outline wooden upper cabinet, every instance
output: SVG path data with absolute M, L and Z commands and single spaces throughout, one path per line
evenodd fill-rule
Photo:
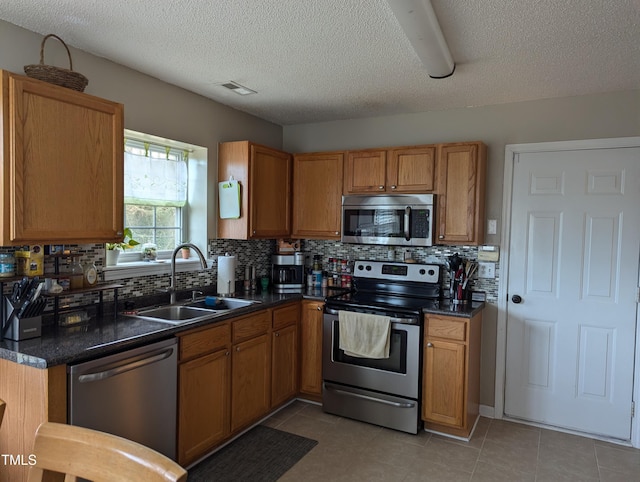
M 344 152 L 323 152 L 319 153 L 295 154 L 293 161 L 293 227 L 291 235 L 293 238 L 334 239 L 340 239 L 341 213 L 341 203 L 344 156 Z
M 228 239 L 251 239 L 289 237 L 291 230 L 291 181 L 292 159 L 290 154 L 246 141 L 220 143 L 218 157 L 218 181 L 230 180 L 231 176 L 241 184 L 241 196 L 240 219 L 218 219 L 218 237 Z
M 14 245 L 34 243 L 82 243 L 115 241 L 123 237 L 123 172 L 124 152 L 123 105 L 72 90 L 0 70 L 2 130 L 0 134 L 3 181 L 1 239 L 3 245 Z
M 482 142 L 470 142 L 468 143 L 444 144 L 438 146 L 437 169 L 437 188 L 436 207 L 438 215 L 437 220 L 436 243 L 449 245 L 462 244 L 478 245 L 484 242 L 486 164 L 487 149 Z
M 435 146 L 424 146 L 422 147 L 416 147 L 393 149 L 388 152 L 387 171 L 387 192 L 416 193 L 433 192 L 435 185 L 434 180 L 435 160 L 436 150 Z
M 434 171 L 436 150 L 435 146 L 429 145 L 425 146 L 414 146 L 384 149 L 374 149 L 348 152 L 344 172 L 344 194 L 373 193 L 419 193 L 432 192 L 435 186 L 434 179 Z
M 363 150 L 348 152 L 344 168 L 344 194 L 368 193 L 385 192 L 386 172 L 386 150 Z

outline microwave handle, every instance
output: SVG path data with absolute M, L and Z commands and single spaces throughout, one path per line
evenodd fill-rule
M 405 207 L 404 220 L 404 232 L 405 240 L 410 241 L 411 237 L 410 228 L 410 224 L 411 208 L 412 207 L 409 206 Z

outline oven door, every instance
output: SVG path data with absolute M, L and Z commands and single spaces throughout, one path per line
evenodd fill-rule
M 323 380 L 331 382 L 335 382 L 360 388 L 388 393 L 417 400 L 420 386 L 420 324 L 404 324 L 401 319 L 392 318 L 392 324 L 390 350 L 390 355 L 388 359 L 372 359 L 347 356 L 339 347 L 339 336 L 338 315 L 325 313 L 323 323 Z

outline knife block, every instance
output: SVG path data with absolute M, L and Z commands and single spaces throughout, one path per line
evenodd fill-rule
M 14 306 L 10 299 L 5 296 L 4 298 L 2 331 L 7 330 L 3 337 L 16 341 L 20 341 L 41 336 L 42 319 L 41 315 L 28 318 L 18 318 L 14 312 Z

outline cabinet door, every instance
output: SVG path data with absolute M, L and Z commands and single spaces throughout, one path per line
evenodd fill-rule
M 465 407 L 464 403 L 465 397 L 465 344 L 434 340 L 427 338 L 424 349 L 423 368 L 423 397 L 422 416 L 423 420 L 458 427 L 462 427 L 464 423 Z
M 386 150 L 364 150 L 362 151 L 352 151 L 347 153 L 344 171 L 344 194 L 370 193 L 385 192 L 386 176 Z
M 234 432 L 254 422 L 267 413 L 270 406 L 270 339 L 268 335 L 264 334 L 233 346 L 232 353 L 231 400 L 231 431 Z
M 298 373 L 297 369 L 298 359 L 298 331 L 296 325 L 291 325 L 284 328 L 277 330 L 272 333 L 272 363 L 271 406 L 275 407 L 291 399 L 297 394 L 298 388 Z
M 123 158 L 124 154 L 123 105 L 61 87 L 4 72 L 2 76 L 3 91 L 2 116 L 9 138 L 4 138 L 4 214 L 2 238 L 5 244 L 14 244 L 43 242 L 83 243 L 113 241 L 122 237 L 123 229 Z
M 322 393 L 322 343 L 323 303 L 312 301 L 302 301 L 301 325 L 300 332 L 301 346 L 300 369 L 301 373 L 300 380 L 300 390 L 302 393 L 314 396 L 318 400 Z
M 391 193 L 395 192 L 402 193 L 422 193 L 434 191 L 434 180 L 435 160 L 436 150 L 435 146 L 416 147 L 390 150 L 388 154 L 387 165 L 387 174 L 386 191 Z
M 436 200 L 438 215 L 438 222 L 437 243 L 442 244 L 482 244 L 484 237 L 485 180 L 486 166 L 486 147 L 480 143 L 463 143 L 439 146 L 437 165 L 438 187 L 438 196 Z
M 293 224 L 292 237 L 308 239 L 340 239 L 341 205 L 344 153 L 323 153 L 303 154 L 294 156 L 293 167 Z
M 250 226 L 250 238 L 268 238 L 289 237 L 291 230 L 291 169 L 292 163 L 290 154 L 251 144 L 249 188 L 250 190 L 249 203 L 251 207 Z
M 194 461 L 205 454 L 229 434 L 229 397 L 230 363 L 229 351 L 224 349 L 217 352 L 183 363 L 179 367 L 178 462 L 184 466 Z

